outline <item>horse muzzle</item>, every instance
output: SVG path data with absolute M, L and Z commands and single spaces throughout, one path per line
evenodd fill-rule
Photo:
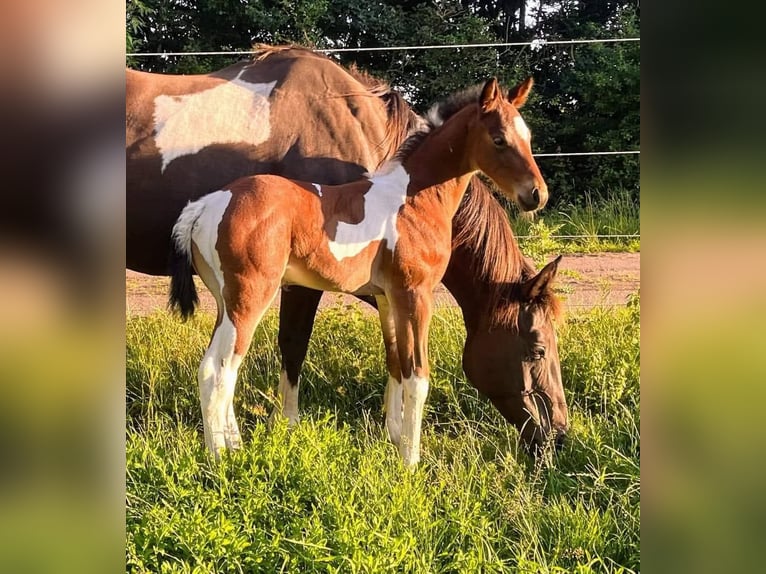
M 535 185 L 525 193 L 518 195 L 518 201 L 519 205 L 523 211 L 535 211 L 543 208 L 546 204 L 548 200 L 548 194 L 547 187 L 544 185 Z

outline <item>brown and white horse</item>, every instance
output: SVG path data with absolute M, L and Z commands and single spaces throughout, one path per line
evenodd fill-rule
M 407 466 L 419 462 L 422 413 L 429 385 L 428 340 L 433 291 L 447 269 L 452 247 L 452 222 L 472 177 L 478 170 L 490 177 L 507 197 L 545 197 L 545 185 L 530 155 L 530 134 L 517 109 L 525 102 L 532 83 L 530 78 L 505 96 L 494 78 L 481 87 L 456 94 L 429 114 L 429 128 L 408 138 L 395 159 L 361 180 L 338 186 L 294 181 L 270 174 L 241 179 L 186 206 L 172 229 L 179 263 L 173 273 L 171 301 L 187 315 L 193 311 L 195 298 L 191 279 L 192 265 L 217 300 L 218 314 L 215 330 L 198 372 L 206 446 L 214 453 L 239 446 L 240 438 L 232 404 L 238 370 L 255 328 L 282 285 L 301 285 L 309 288 L 375 296 L 386 345 L 395 345 L 397 365 L 389 361 L 390 377 L 386 396 L 387 428 Z M 518 347 L 519 396 L 514 398 L 521 417 L 534 418 L 531 434 L 564 435 L 567 422 L 557 356 L 546 357 L 546 352 L 556 353 L 552 322 L 557 303 L 548 286 L 556 273 L 558 259 L 531 278 L 508 288 L 507 300 L 517 291 L 516 305 L 503 304 L 515 318 L 515 328 L 530 335 L 528 345 Z
M 267 172 L 328 185 L 351 182 L 391 158 L 410 131 L 421 122 L 400 95 L 381 82 L 358 72 L 350 73 L 325 56 L 298 47 L 263 47 L 253 60 L 240 62 L 210 74 L 181 76 L 126 70 L 126 263 L 130 269 L 154 275 L 169 275 L 170 230 L 184 205 L 241 177 Z
M 422 123 L 398 94 L 376 79 L 342 67 L 329 58 L 300 47 L 262 47 L 255 58 L 206 75 L 180 76 L 126 71 L 126 240 L 128 268 L 149 274 L 170 274 L 168 254 L 172 226 L 186 203 L 244 176 L 260 173 L 277 173 L 291 178 L 331 185 L 353 181 L 391 157 L 409 132 Z M 535 275 L 521 258 L 505 212 L 475 177 L 453 220 L 453 251 L 443 282 L 462 308 L 467 334 L 462 363 L 469 382 L 487 396 L 506 419 L 520 429 L 526 446 L 536 446 L 548 436 L 553 420 L 567 420 L 560 378 L 535 387 L 551 406 L 540 413 L 539 424 L 527 414 L 522 392 L 529 387 L 520 376 L 528 363 L 519 364 L 517 348 L 532 347 L 535 331 L 521 330 L 505 308 L 508 288 Z M 283 361 L 279 382 L 284 414 L 292 421 L 297 420 L 299 376 L 322 292 L 294 285 L 282 292 L 279 313 L 279 345 Z M 547 197 L 544 192 L 537 200 L 530 196 L 518 197 L 519 206 L 526 210 L 542 207 Z M 559 372 L 555 338 L 549 341 L 547 354 L 548 370 Z M 398 371 L 395 342 L 385 343 L 389 372 Z M 523 170 L 537 169 L 528 143 L 518 142 L 527 158 Z M 396 418 L 389 409 L 389 427 L 396 433 Z M 374 305 L 373 297 L 359 296 Z M 389 388 L 402 388 L 398 381 Z M 387 392 L 387 398 L 401 396 Z

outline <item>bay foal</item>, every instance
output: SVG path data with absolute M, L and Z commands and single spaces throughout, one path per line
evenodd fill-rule
M 198 372 L 206 446 L 217 455 L 220 449 L 239 447 L 240 439 L 232 404 L 238 369 L 258 323 L 282 286 L 294 284 L 317 289 L 375 296 L 385 339 L 396 344 L 401 382 L 402 424 L 397 446 L 406 466 L 419 462 L 421 421 L 429 384 L 428 333 L 432 312 L 432 292 L 444 274 L 450 257 L 452 220 L 472 176 L 479 170 L 491 178 L 505 195 L 521 203 L 544 205 L 548 190 L 529 152 L 529 132 L 516 108 L 523 104 L 532 85 L 531 78 L 505 96 L 494 78 L 480 88 L 454 96 L 436 128 L 408 138 L 392 161 L 364 179 L 341 186 L 320 185 L 265 175 L 243 178 L 186 206 L 172 230 L 180 260 L 172 276 L 171 301 L 186 316 L 193 312 L 195 299 L 191 277 L 192 265 L 217 301 L 218 311 L 215 330 Z

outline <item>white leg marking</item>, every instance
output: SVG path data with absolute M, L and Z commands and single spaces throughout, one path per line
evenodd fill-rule
M 428 379 L 412 375 L 412 377 L 403 381 L 403 423 L 399 451 L 406 466 L 413 466 L 419 462 L 420 456 L 420 439 L 423 411 L 429 387 Z
M 226 143 L 242 143 L 256 145 L 267 141 L 270 135 L 270 107 L 269 98 L 277 82 L 266 83 L 250 83 L 238 78 L 207 90 L 191 94 L 176 96 L 158 95 L 154 101 L 154 117 L 155 143 L 162 157 L 162 172 L 176 158 L 197 153 L 207 146 Z
M 234 346 L 236 339 L 236 329 L 224 311 L 221 324 L 216 329 L 209 347 L 206 352 L 199 369 L 198 378 L 206 447 L 218 458 L 220 449 L 231 447 L 233 441 L 231 436 L 227 437 L 227 429 L 232 428 L 229 419 L 238 370 L 242 357 L 234 353 Z
M 271 415 L 278 413 L 287 418 L 289 427 L 299 423 L 298 399 L 299 395 L 299 382 L 293 385 L 287 375 L 286 371 L 281 370 L 277 398 L 277 407 Z
M 373 241 L 386 239 L 388 249 L 393 252 L 398 238 L 396 223 L 398 211 L 406 200 L 407 189 L 409 182 L 409 175 L 399 162 L 391 162 L 378 172 L 370 176 L 371 187 L 364 196 L 364 219 L 357 224 L 338 222 L 334 239 L 328 242 L 329 250 L 338 261 L 358 254 Z
M 389 375 L 386 390 L 384 396 L 385 404 L 384 406 L 386 414 L 386 426 L 390 439 L 394 444 L 399 445 L 401 436 L 403 419 L 402 406 L 402 383 L 395 378 Z
M 216 285 L 207 285 L 211 290 L 216 289 L 215 298 L 221 310 L 222 320 L 214 333 L 199 369 L 198 378 L 206 447 L 218 457 L 220 448 L 234 449 L 241 447 L 241 438 L 233 407 L 233 399 L 237 376 L 242 357 L 234 353 L 237 332 L 223 305 L 223 274 L 216 246 L 219 225 L 231 198 L 231 191 L 218 191 L 207 195 L 186 207 L 174 229 L 174 236 L 180 247 L 191 253 L 191 240 L 197 246 L 199 253 L 213 272 Z
M 228 449 L 237 449 L 241 448 L 242 444 L 241 436 L 234 412 L 233 404 L 233 400 L 232 400 L 229 405 L 227 413 L 227 422 L 225 432 L 225 438 Z M 231 398 L 233 399 L 233 393 Z

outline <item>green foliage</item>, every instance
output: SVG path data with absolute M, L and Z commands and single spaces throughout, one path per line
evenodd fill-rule
M 511 225 L 518 239 L 522 252 L 540 267 L 550 256 L 565 253 L 592 253 L 610 251 L 622 251 L 635 252 L 640 250 L 640 223 L 638 206 L 633 200 L 629 192 L 624 191 L 619 193 L 611 193 L 604 197 L 594 197 L 590 194 L 586 194 L 582 202 L 545 209 L 544 214 L 532 218 L 525 214 L 521 214 L 509 207 L 511 214 Z
M 536 87 L 539 104 L 528 121 L 533 128 L 537 149 L 551 152 L 562 151 L 619 151 L 640 149 L 640 72 L 639 43 L 590 44 L 573 47 L 548 47 L 541 49 L 532 64 L 535 76 L 541 80 Z M 586 192 L 596 196 L 608 194 L 611 189 L 629 190 L 632 198 L 637 202 L 639 186 L 639 156 L 540 158 L 540 165 L 551 191 L 552 205 L 567 202 L 579 202 Z M 581 2 L 564 2 L 540 24 L 540 36 L 550 39 L 636 37 L 640 35 L 637 2 L 624 1 L 611 3 Z
M 412 474 L 401 466 L 395 447 L 386 440 L 380 411 L 386 375 L 376 316 L 356 309 L 332 308 L 319 313 L 301 389 L 302 422 L 290 431 L 281 421 L 270 431 L 265 423 L 279 372 L 275 343 L 276 313 L 268 314 L 242 367 L 235 405 L 246 444 L 215 465 L 204 452 L 195 375 L 212 327 L 212 316 L 203 316 L 184 324 L 166 314 L 127 318 L 127 566 L 133 572 L 508 572 L 631 572 L 640 569 L 639 389 L 638 376 L 639 297 L 625 309 L 570 315 L 560 330 L 560 350 L 572 428 L 569 442 L 549 466 L 535 466 L 517 449 L 517 432 L 466 382 L 459 365 L 465 333 L 457 309 L 439 309 L 434 319 L 430 341 L 433 380 L 424 421 L 423 460 Z
M 147 25 L 147 20 L 155 15 L 155 10 L 140 0 L 128 0 L 126 7 L 126 52 L 130 53 L 141 49 L 144 43 L 143 32 Z M 128 64 L 134 66 L 139 63 L 134 59 L 129 57 Z
M 561 242 L 554 236 L 558 234 L 562 226 L 561 224 L 547 225 L 543 217 L 539 219 L 527 222 L 525 233 L 529 237 L 519 240 L 524 241 L 523 246 L 523 252 L 525 256 L 531 258 L 539 269 L 543 265 L 548 255 L 561 250 L 563 246 Z

